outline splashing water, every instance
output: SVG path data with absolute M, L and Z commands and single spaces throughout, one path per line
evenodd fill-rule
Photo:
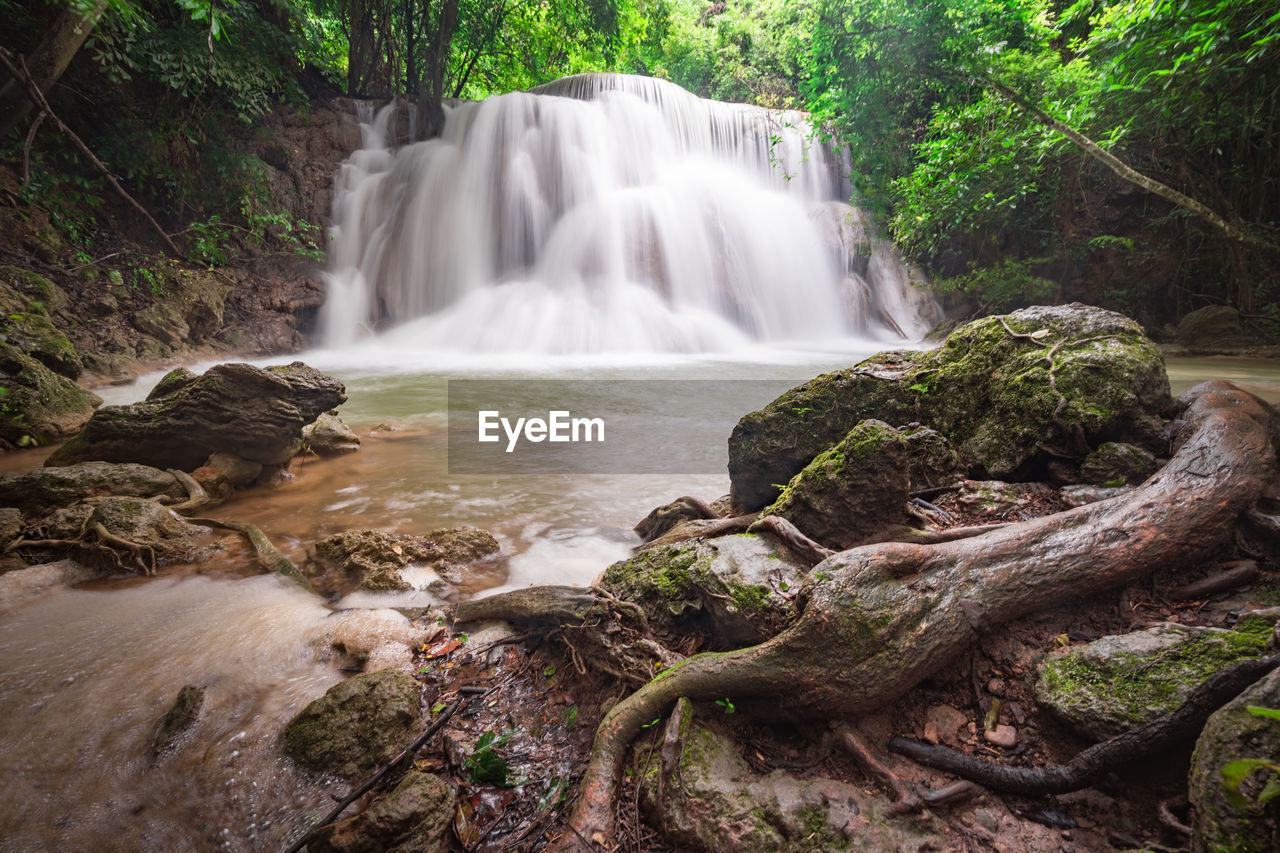
M 449 107 L 441 138 L 392 149 L 386 143 L 395 105 L 385 107 L 365 129 L 365 146 L 344 164 L 337 181 L 323 334 L 328 347 L 345 348 L 375 330 L 397 325 L 394 336 L 419 348 L 486 353 L 727 352 L 753 345 L 861 337 L 919 338 L 940 316 L 935 302 L 912 287 L 910 274 L 891 245 L 869 238 L 862 212 L 836 200 L 848 194 L 842 170 L 812 133 L 803 115 L 703 100 L 665 81 L 624 75 L 572 76 L 533 90 Z

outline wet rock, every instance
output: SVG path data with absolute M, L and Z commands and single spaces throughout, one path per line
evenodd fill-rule
M 993 745 L 1008 749 L 1010 749 L 1017 745 L 1018 741 L 1017 729 L 1011 725 L 999 724 L 994 729 L 984 730 L 984 739 Z
M 145 465 L 128 463 L 86 462 L 62 467 L 47 467 L 24 473 L 0 476 L 0 505 L 17 507 L 34 516 L 42 515 L 52 510 L 87 498 L 108 495 L 132 497 L 181 499 L 186 497 L 186 492 L 178 481 L 168 472 Z
M 1136 485 L 1142 483 L 1156 472 L 1158 465 L 1155 455 L 1146 449 L 1131 444 L 1116 442 L 1106 442 L 1088 455 L 1081 466 L 1080 473 L 1082 482 L 1107 487 L 1116 487 L 1124 485 Z
M 730 741 L 696 722 L 686 700 L 680 700 L 685 707 L 678 736 L 681 746 L 677 758 L 664 768 L 658 749 L 648 754 L 648 764 L 640 771 L 642 808 L 676 850 L 725 853 L 798 853 L 802 851 L 843 849 L 909 851 L 935 850 L 940 826 L 935 818 L 924 816 L 889 817 L 889 803 L 858 787 L 826 778 L 797 779 L 779 770 L 765 776 L 755 775 Z
M 227 497 L 237 489 L 253 483 L 262 473 L 264 466 L 228 452 L 217 452 L 210 455 L 203 465 L 193 471 L 192 476 L 205 490 L 209 495 L 218 498 Z
M 425 642 L 434 634 L 434 630 L 415 626 L 405 615 L 389 609 L 358 609 L 335 613 L 325 620 L 326 633 L 322 641 L 326 646 L 339 654 L 341 669 L 374 671 L 387 668 L 408 669 L 406 665 L 411 663 L 410 651 Z
M 333 535 L 317 543 L 315 553 L 316 561 L 323 570 L 334 573 L 347 580 L 357 582 L 360 588 L 370 591 L 400 591 L 409 589 L 410 585 L 401 577 L 400 570 L 411 564 L 426 566 L 447 580 L 456 583 L 467 565 L 496 554 L 500 547 L 491 534 L 477 528 L 460 526 L 435 530 L 424 536 L 391 533 L 370 529 L 347 531 Z
M 190 337 L 190 328 L 174 305 L 160 303 L 148 307 L 136 313 L 133 318 L 133 325 L 142 332 L 169 346 L 180 345 Z
M 337 416 L 336 412 L 331 411 L 320 415 L 315 422 L 303 429 L 302 436 L 305 446 L 305 451 L 323 457 L 335 456 L 357 451 L 360 445 L 360 438 Z
M 1082 485 L 1064 486 L 1059 492 L 1061 498 L 1069 507 L 1077 507 L 1116 497 L 1130 490 L 1129 486 L 1105 487 Z
M 679 635 L 703 628 L 724 647 L 736 647 L 762 641 L 780 631 L 792 609 L 789 598 L 799 587 L 807 570 L 768 537 L 743 534 L 643 549 L 630 559 L 613 564 L 605 572 L 599 584 L 614 595 L 642 606 L 655 629 Z
M 1235 307 L 1218 305 L 1199 309 L 1188 314 L 1179 322 L 1175 334 L 1176 343 L 1194 352 L 1209 353 L 1236 350 L 1253 346 L 1256 342 L 1244 329 L 1239 312 Z
M 216 365 L 197 379 L 164 389 L 164 393 L 133 405 L 104 407 L 95 413 L 82 432 L 56 451 L 46 465 L 64 465 L 90 460 L 133 462 L 192 471 L 213 453 L 222 450 L 263 465 L 287 463 L 301 446 L 301 428 L 346 399 L 342 383 L 299 362 L 265 369 L 245 364 Z
M 94 577 L 93 570 L 73 560 L 66 559 L 0 574 L 0 612 L 37 597 L 52 589 L 69 586 Z
M 634 527 L 634 531 L 645 542 L 650 542 L 662 536 L 683 522 L 713 517 L 708 515 L 703 506 L 684 497 L 672 502 L 654 509 Z M 715 512 L 714 507 L 705 507 Z
M 101 398 L 62 375 L 56 373 L 26 353 L 6 343 L 0 343 L 0 435 L 0 448 L 50 444 L 75 433 L 91 418 L 95 407 L 101 404 Z
M 959 746 L 961 741 L 961 732 L 966 729 L 970 721 L 967 716 L 952 706 L 944 705 L 934 705 L 926 710 L 926 730 L 932 729 L 936 736 L 930 741 L 954 747 Z
M 365 811 L 349 819 L 318 829 L 307 840 L 307 850 L 311 853 L 378 853 L 382 851 L 399 851 L 403 853 L 445 853 L 449 848 L 447 834 L 453 818 L 456 797 L 451 787 L 439 776 L 415 771 L 408 773 L 390 794 Z
M 1267 805 L 1259 804 L 1259 796 L 1266 784 L 1275 784 L 1280 777 L 1275 771 L 1259 768 L 1248 774 L 1238 790 L 1223 786 L 1223 770 L 1233 762 L 1251 760 L 1276 764 L 1280 751 L 1280 721 L 1251 711 L 1250 707 L 1265 709 L 1280 709 L 1280 671 L 1273 671 L 1213 714 L 1199 736 L 1189 771 L 1189 799 L 1193 806 L 1192 850 L 1198 853 L 1225 850 L 1258 853 L 1280 849 L 1280 812 L 1274 799 Z
M 101 524 L 104 528 L 114 535 L 133 542 L 148 544 L 160 553 L 175 553 L 187 550 L 195 538 L 203 533 L 204 528 L 191 524 L 175 514 L 172 510 L 153 500 L 128 497 L 110 496 L 97 500 L 89 517 L 89 525 Z
M 827 547 L 842 550 L 867 542 L 886 527 L 906 522 L 905 506 L 910 485 L 906 444 L 897 430 L 882 421 L 868 419 L 857 424 L 840 443 L 820 454 L 792 479 L 777 501 L 764 511 L 765 515 L 777 515 L 791 521 L 804 533 Z
M 970 467 L 970 475 L 1007 479 L 1047 456 L 1042 447 L 1117 438 L 1140 444 L 1154 443 L 1160 430 L 1154 418 L 1172 407 L 1162 356 L 1136 323 L 1115 312 L 1076 304 L 1023 309 L 1003 317 L 982 318 L 954 331 L 941 348 L 928 352 L 883 352 L 850 369 L 827 373 L 788 392 L 763 409 L 741 419 L 729 440 L 729 468 L 734 502 L 748 509 L 758 509 L 775 500 L 779 489 L 818 455 L 840 441 L 855 424 L 872 417 L 892 424 L 919 422 L 945 435 Z
M 19 536 L 24 526 L 24 518 L 21 510 L 13 507 L 0 507 L 0 550 Z
M 350 779 L 371 772 L 397 755 L 412 739 L 415 725 L 419 722 L 419 686 L 410 676 L 389 669 L 358 675 L 331 688 L 324 696 L 310 704 L 287 724 L 284 734 L 284 752 L 304 767 Z
M 1094 740 L 1102 740 L 1137 728 L 1177 708 L 1197 685 L 1221 669 L 1241 659 L 1261 655 L 1273 627 L 1263 619 L 1243 620 L 1233 631 L 1167 624 L 1128 634 L 1104 637 L 1091 643 L 1056 652 L 1041 664 L 1035 688 L 1036 699 L 1071 727 Z
M 180 690 L 173 705 L 160 720 L 154 733 L 149 753 L 153 759 L 163 754 L 174 746 L 197 720 L 204 701 L 205 691 L 200 687 L 187 685 Z

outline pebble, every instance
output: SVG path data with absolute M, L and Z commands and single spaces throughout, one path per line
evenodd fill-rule
M 984 738 L 991 744 L 1005 748 L 1011 748 L 1016 745 L 1018 741 L 1018 737 L 1016 728 L 1012 726 L 1003 724 L 998 726 L 993 730 L 988 730 L 984 731 Z
M 996 697 L 1002 697 L 1005 695 L 1006 685 L 1003 679 L 997 678 L 992 678 L 988 683 L 987 688 L 989 693 Z

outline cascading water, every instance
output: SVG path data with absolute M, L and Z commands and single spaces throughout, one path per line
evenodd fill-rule
M 891 244 L 867 238 L 862 212 L 835 200 L 848 195 L 842 175 L 800 114 L 703 100 L 663 80 L 622 75 L 573 76 L 532 90 L 449 107 L 441 137 L 392 150 L 387 144 L 391 105 L 364 127 L 365 147 L 350 158 L 338 176 L 330 256 L 329 293 L 321 324 L 328 346 L 343 347 L 378 328 L 400 326 L 391 334 L 436 349 L 490 353 L 720 352 L 760 342 L 819 341 L 861 336 L 918 338 L 940 317 L 935 302 L 911 286 L 911 277 Z

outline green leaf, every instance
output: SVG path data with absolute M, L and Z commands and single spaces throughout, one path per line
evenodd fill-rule
M 1253 715 L 1269 719 L 1280 720 L 1280 709 L 1275 709 L 1257 706 L 1246 706 L 1246 710 Z

